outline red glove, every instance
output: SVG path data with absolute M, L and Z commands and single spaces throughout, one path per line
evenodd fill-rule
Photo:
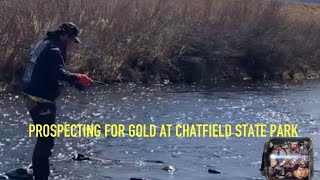
M 90 86 L 94 84 L 94 81 L 85 74 L 78 74 L 78 78 L 77 83 L 78 83 L 84 86 Z

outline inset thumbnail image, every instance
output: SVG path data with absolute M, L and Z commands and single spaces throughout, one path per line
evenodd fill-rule
M 272 138 L 266 142 L 264 149 L 261 170 L 263 175 L 267 177 L 268 180 L 288 179 L 289 180 L 311 180 L 313 176 L 313 155 L 312 140 L 309 138 Z

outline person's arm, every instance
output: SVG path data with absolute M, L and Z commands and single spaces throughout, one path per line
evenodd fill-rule
M 65 81 L 72 85 L 77 85 L 79 84 L 84 86 L 88 86 L 93 84 L 93 81 L 87 76 L 83 74 L 72 73 L 65 69 L 64 62 L 63 58 L 58 48 L 50 48 L 48 54 L 50 58 L 49 58 L 53 67 L 52 66 L 53 74 L 53 78 L 60 81 Z
M 64 65 L 60 65 L 59 70 L 59 80 L 69 82 L 67 83 L 73 84 L 79 80 L 79 76 L 78 74 L 69 72 L 69 71 L 64 68 Z

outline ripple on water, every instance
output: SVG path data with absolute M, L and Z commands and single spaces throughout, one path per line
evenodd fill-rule
M 75 94 L 71 91 L 62 100 L 57 103 L 63 106 L 58 112 L 59 116 L 59 123 L 126 123 L 154 123 L 158 125 L 164 123 L 180 124 L 197 123 L 281 123 L 299 123 L 305 126 L 303 130 L 306 135 L 318 132 L 319 126 L 320 112 L 315 109 L 309 110 L 303 106 L 309 107 L 320 102 L 320 96 L 317 95 L 320 90 L 320 86 L 315 86 L 313 90 L 308 89 L 306 94 L 302 89 L 280 89 L 276 90 L 260 88 L 256 90 L 252 88 L 244 91 L 225 90 L 221 91 L 217 90 L 205 93 L 177 88 L 179 92 L 168 93 L 155 90 L 151 88 L 140 88 L 136 85 L 129 85 L 95 89 L 84 94 Z M 117 178 L 120 174 L 126 179 L 130 179 L 130 172 L 138 174 L 142 172 L 153 178 L 166 179 L 157 172 L 142 161 L 148 157 L 154 157 L 167 163 L 176 164 L 178 170 L 189 166 L 200 171 L 205 171 L 202 165 L 217 165 L 233 169 L 223 176 L 227 179 L 232 179 L 237 176 L 236 172 L 246 172 L 247 179 L 262 179 L 257 168 L 261 162 L 261 153 L 265 139 L 214 139 L 206 138 L 198 139 L 184 138 L 180 139 L 170 138 L 137 139 L 133 138 L 101 138 L 89 139 L 85 138 L 67 139 L 60 138 L 57 142 L 53 156 L 55 171 L 54 179 L 98 179 L 103 175 Z M 0 140 L 0 167 L 11 167 L 19 162 L 16 158 L 11 158 L 14 154 L 26 160 L 30 155 L 34 141 L 26 137 L 26 127 L 21 129 L 21 125 L 31 122 L 24 109 L 17 109 L 20 97 L 17 98 L 13 95 L 9 95 L 0 100 L 1 111 L 0 132 L 4 136 Z M 108 159 L 114 158 L 119 159 L 134 159 L 134 163 L 120 164 L 109 164 L 105 165 L 89 162 L 80 163 L 67 161 L 70 154 L 75 152 L 81 153 Z M 204 175 L 191 170 L 182 172 L 187 176 L 199 177 Z M 173 180 L 176 176 L 170 176 Z

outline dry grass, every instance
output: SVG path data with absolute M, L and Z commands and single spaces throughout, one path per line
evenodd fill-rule
M 300 3 L 291 3 L 287 5 L 289 12 L 289 13 L 297 15 L 297 19 L 298 18 L 302 16 L 302 17 L 311 16 L 319 16 L 320 10 L 320 4 Z
M 298 4 L 288 4 L 273 0 L 127 0 L 34 0 L 30 1 L 18 0 L 2 0 L 0 4 L 1 9 L 0 14 L 0 81 L 12 82 L 16 74 L 21 73 L 32 45 L 42 38 L 46 31 L 51 29 L 65 21 L 73 21 L 83 30 L 81 34 L 83 43 L 72 57 L 69 63 L 74 70 L 86 72 L 100 79 L 111 81 L 129 81 L 151 83 L 161 82 L 165 79 L 175 82 L 185 81 L 190 82 L 211 82 L 215 80 L 253 78 L 257 79 L 266 78 L 274 79 L 278 78 L 291 77 L 298 73 L 303 75 L 316 74 L 320 69 L 318 58 L 320 54 L 319 16 L 317 6 Z M 299 11 L 307 12 L 303 16 L 299 15 Z

